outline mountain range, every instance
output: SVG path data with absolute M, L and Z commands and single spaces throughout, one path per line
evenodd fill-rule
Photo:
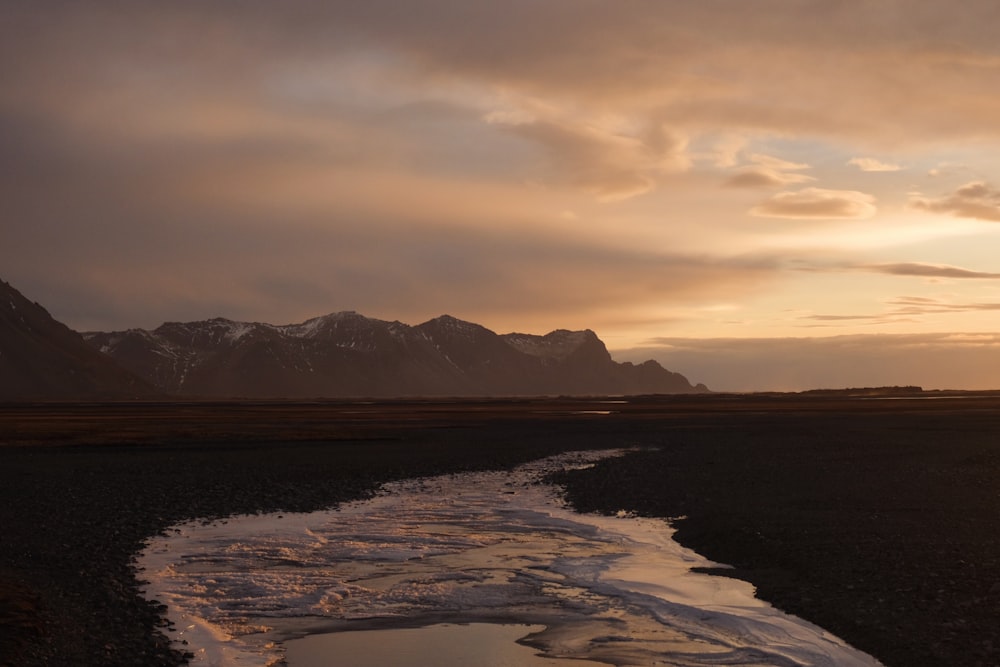
M 104 398 L 145 397 L 158 393 L 156 389 L 86 343 L 82 336 L 57 321 L 39 304 L 29 300 L 6 282 L 0 281 L 0 400 L 51 399 L 71 400 Z
M 683 375 L 666 370 L 653 360 L 638 364 L 615 362 L 594 331 L 557 330 L 543 336 L 518 333 L 499 335 L 480 325 L 445 315 L 415 326 L 365 317 L 355 312 L 339 312 L 286 326 L 219 318 L 188 323 L 168 322 L 151 331 L 142 329 L 78 334 L 55 320 L 40 306 L 29 301 L 8 284 L 0 282 L 0 398 L 144 397 L 155 394 L 191 398 L 303 398 L 445 396 L 594 395 L 706 392 L 704 385 L 693 386 Z

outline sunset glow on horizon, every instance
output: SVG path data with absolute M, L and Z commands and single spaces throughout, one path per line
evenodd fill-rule
M 340 310 L 415 324 L 446 313 L 507 333 L 591 328 L 621 361 L 652 358 L 714 389 L 744 390 L 899 384 L 944 388 L 1000 388 L 1000 40 L 1000 4 L 980 0 L 951 5 L 933 0 L 626 2 L 585 0 L 294 2 L 5 3 L 0 32 L 0 183 L 5 201 L 0 276 L 76 330 L 112 330 L 218 317 L 285 324 Z

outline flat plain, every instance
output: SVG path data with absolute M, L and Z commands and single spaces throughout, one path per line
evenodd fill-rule
M 744 578 L 758 586 L 759 597 L 825 628 L 891 666 L 1000 664 L 1000 399 L 996 393 L 778 394 L 469 400 L 239 402 L 35 403 L 0 406 L 0 665 L 177 665 L 185 658 L 164 640 L 159 607 L 140 597 L 130 561 L 145 539 L 180 521 L 262 511 L 309 511 L 371 494 L 384 481 L 445 472 L 508 467 L 527 460 L 571 449 L 637 447 L 638 452 L 558 477 L 570 501 L 582 511 L 615 512 L 622 509 L 673 519 L 679 541 L 714 560 L 734 567 L 719 573 Z

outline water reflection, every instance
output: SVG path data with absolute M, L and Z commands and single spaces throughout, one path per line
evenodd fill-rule
M 487 624 L 440 624 L 422 628 L 408 628 L 384 630 L 350 631 L 312 635 L 288 642 L 286 660 L 289 667 L 385 667 L 426 667 L 431 664 L 437 667 L 573 667 L 606 666 L 602 664 L 585 660 L 565 660 L 541 656 L 536 649 L 517 640 L 531 640 L 531 635 L 544 630 L 543 626 Z
M 168 604 L 178 639 L 196 654 L 195 664 L 266 666 L 281 660 L 286 642 L 308 634 L 441 627 L 465 624 L 533 624 L 542 628 L 531 633 L 530 644 L 548 658 L 573 658 L 618 665 L 804 665 L 871 666 L 879 663 L 816 627 L 775 610 L 753 597 L 753 588 L 745 582 L 691 572 L 692 567 L 713 565 L 671 540 L 672 530 L 663 520 L 579 515 L 564 507 L 551 487 L 537 483 L 549 471 L 622 453 L 604 452 L 557 457 L 527 464 L 514 471 L 452 475 L 389 484 L 379 497 L 321 513 L 240 517 L 214 525 L 185 524 L 173 536 L 154 539 L 140 561 L 150 582 L 147 594 Z M 384 635 L 367 634 L 374 651 Z

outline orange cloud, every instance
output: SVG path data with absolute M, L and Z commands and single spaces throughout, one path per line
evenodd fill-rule
M 541 115 L 536 110 L 532 113 L 492 113 L 487 116 L 487 120 L 543 148 L 551 165 L 549 180 L 578 187 L 604 201 L 627 199 L 651 190 L 660 174 L 685 170 L 690 164 L 684 151 L 685 142 L 659 125 L 640 135 L 624 134 L 576 119 L 561 117 L 552 113 Z
M 873 158 L 863 157 L 855 157 L 848 161 L 847 164 L 858 167 L 861 171 L 870 172 L 891 172 L 898 171 L 902 169 L 900 165 L 881 161 Z
M 841 323 L 877 325 L 895 324 L 907 322 L 920 322 L 927 315 L 970 313 L 1000 310 L 1000 302 L 956 302 L 932 297 L 902 296 L 891 299 L 886 302 L 888 308 L 880 312 L 870 313 L 828 314 L 823 313 L 803 315 L 797 319 L 810 323 L 805 325 L 809 327 L 834 327 Z
M 1000 190 L 984 182 L 973 182 L 960 187 L 953 193 L 937 199 L 931 199 L 918 197 L 911 200 L 911 206 L 917 209 L 937 213 L 950 214 L 959 217 L 979 219 L 987 221 L 1000 222 Z
M 810 168 L 808 164 L 792 162 L 766 155 L 757 154 L 750 156 L 750 161 L 755 165 L 751 167 L 743 168 L 724 182 L 725 187 L 750 188 L 782 187 L 788 185 L 808 182 L 816 180 L 814 177 L 797 172 Z
M 750 210 L 750 214 L 759 217 L 766 217 L 800 219 L 865 219 L 875 215 L 875 197 L 858 191 L 844 190 L 832 190 L 810 187 L 798 191 L 779 193 Z
M 761 169 L 749 169 L 738 172 L 726 180 L 724 185 L 728 187 L 745 188 L 757 188 L 780 187 L 796 182 L 787 180 L 783 175 L 773 172 Z M 791 175 L 794 176 L 801 177 L 801 175 Z
M 1000 310 L 1000 302 L 953 302 L 923 297 L 900 297 L 890 302 L 890 304 L 897 307 L 896 313 L 919 315 L 926 314 L 949 313 L 987 311 Z
M 962 279 L 1000 279 L 1000 273 L 982 272 L 946 265 L 940 265 L 908 262 L 896 263 L 862 265 L 855 267 L 863 270 L 894 275 L 939 278 Z

